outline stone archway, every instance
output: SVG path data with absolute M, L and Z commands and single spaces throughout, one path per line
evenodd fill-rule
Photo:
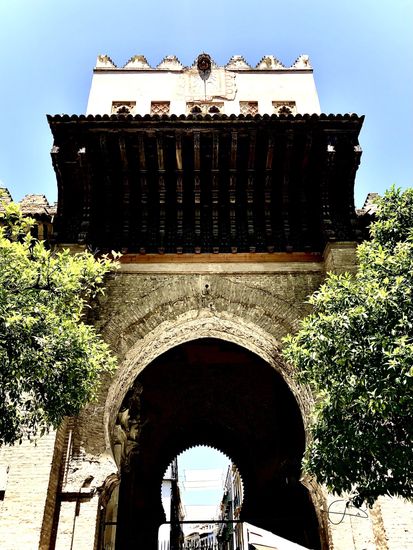
M 117 549 L 124 550 L 135 548 L 156 549 L 158 527 L 164 520 L 159 488 L 163 473 L 170 460 L 185 448 L 198 444 L 210 445 L 232 457 L 240 469 L 244 482 L 245 495 L 242 516 L 244 520 L 277 533 L 286 538 L 313 548 L 321 548 L 318 520 L 309 493 L 300 482 L 300 464 L 305 445 L 305 430 L 300 409 L 292 392 L 281 374 L 261 357 L 238 344 L 212 337 L 188 339 L 157 356 L 135 377 L 135 381 L 120 406 L 117 421 L 118 443 L 123 440 L 117 540 Z
M 113 432 L 120 407 L 133 382 L 151 362 L 170 349 L 183 343 L 202 338 L 215 338 L 236 344 L 258 356 L 280 374 L 292 392 L 300 409 L 304 424 L 306 426 L 312 397 L 307 388 L 297 384 L 293 377 L 292 368 L 280 358 L 280 342 L 273 336 L 256 324 L 246 320 L 248 318 L 214 312 L 206 308 L 187 311 L 181 315 L 158 324 L 155 329 L 136 341 L 125 353 L 122 364 L 111 381 L 110 385 L 106 390 L 106 401 L 103 421 L 105 432 L 106 449 L 113 448 Z

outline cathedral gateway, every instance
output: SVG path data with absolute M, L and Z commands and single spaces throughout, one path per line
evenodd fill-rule
M 86 115 L 57 115 L 47 117 L 54 140 L 51 156 L 58 184 L 58 210 L 53 222 L 56 243 L 79 251 L 86 246 L 97 252 L 121 251 L 121 267 L 108 281 L 106 294 L 94 308 L 92 320 L 118 359 L 118 371 L 102 380 L 97 400 L 36 443 L 0 449 L 0 547 L 5 550 L 157 550 L 159 526 L 166 520 L 160 494 L 164 472 L 176 455 L 198 444 L 222 450 L 237 466 L 243 483 L 244 497 L 238 518 L 310 550 L 408 549 L 406 505 L 395 499 L 381 499 L 372 509 L 350 512 L 313 480 L 301 475 L 301 461 L 306 444 L 312 395 L 298 383 L 281 355 L 282 337 L 297 330 L 300 319 L 310 311 L 305 299 L 321 285 L 327 271 L 338 272 L 355 270 L 355 246 L 363 237 L 367 213 L 355 210 L 353 195 L 354 182 L 361 155 L 358 138 L 364 118 L 354 114 L 322 115 L 308 55 L 301 55 L 291 67 L 285 67 L 274 56 L 266 56 L 253 68 L 240 56 L 233 56 L 225 66 L 218 66 L 208 54 L 201 53 L 191 67 L 184 67 L 175 56 L 168 56 L 154 69 L 143 56 L 134 56 L 119 69 L 107 55 L 97 57 Z

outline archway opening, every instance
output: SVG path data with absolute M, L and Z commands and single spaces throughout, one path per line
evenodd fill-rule
M 239 520 L 244 496 L 242 477 L 239 470 L 230 458 L 216 449 L 204 445 L 200 445 L 186 450 L 175 457 L 165 472 L 161 489 L 162 502 L 167 523 L 160 525 L 158 536 L 158 550 L 171 549 L 217 548 L 224 545 L 236 548 L 242 548 L 242 525 Z
M 187 342 L 172 348 L 158 357 L 141 372 L 126 396 L 119 413 L 118 424 L 123 437 L 117 539 L 116 550 L 125 550 L 142 547 L 146 550 L 157 547 L 158 528 L 166 519 L 159 490 L 165 470 L 182 451 L 201 443 L 220 450 L 232 459 L 242 473 L 245 493 L 240 519 L 309 548 L 320 548 L 318 521 L 308 492 L 299 481 L 301 473 L 300 466 L 305 444 L 305 436 L 301 414 L 295 398 L 280 374 L 257 355 L 237 345 L 223 340 L 205 338 Z

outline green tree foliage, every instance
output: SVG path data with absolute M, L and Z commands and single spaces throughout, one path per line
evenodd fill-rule
M 114 266 L 108 258 L 96 259 L 91 253 L 72 254 L 67 250 L 53 252 L 47 249 L 42 242 L 32 239 L 29 231 L 32 221 L 23 218 L 18 206 L 12 203 L 3 207 L 0 231 L 0 445 L 9 444 L 44 433 L 51 426 L 57 427 L 64 416 L 76 414 L 85 403 L 94 397 L 100 374 L 113 368 L 115 360 L 111 355 L 107 346 L 93 328 L 84 322 L 83 315 L 89 300 L 102 291 L 103 278 Z
M 412 388 L 413 366 L 413 188 L 403 191 L 393 188 L 378 203 L 376 220 L 371 227 L 371 240 L 360 245 L 357 250 L 359 269 L 354 276 L 329 274 L 324 285 L 310 299 L 314 312 L 304 319 L 297 334 L 286 339 L 285 358 L 296 366 L 298 379 L 312 388 L 315 398 L 314 411 L 311 428 L 312 436 L 304 460 L 304 468 L 333 492 L 353 494 L 356 504 L 365 501 L 371 504 L 380 495 L 398 495 L 411 499 L 413 495 L 413 396 Z

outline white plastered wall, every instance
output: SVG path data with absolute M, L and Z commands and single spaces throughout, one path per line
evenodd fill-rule
M 158 69 L 140 70 L 110 68 L 112 69 L 95 69 L 91 87 L 87 109 L 87 114 L 97 115 L 110 114 L 113 101 L 136 102 L 134 114 L 144 115 L 150 113 L 151 101 L 170 101 L 170 114 L 186 114 L 186 102 L 193 100 L 204 100 L 203 85 L 199 76 L 195 74 L 193 69 L 185 69 L 178 71 L 171 71 Z M 224 105 L 223 113 L 228 114 L 240 114 L 239 101 L 258 101 L 259 114 L 273 114 L 272 101 L 292 101 L 296 103 L 296 113 L 320 114 L 320 105 L 312 71 L 311 69 L 298 70 L 294 68 L 290 69 L 264 71 L 258 70 L 228 71 L 222 67 L 212 70 L 213 77 L 214 70 L 223 72 L 236 83 L 234 87 L 235 95 L 230 93 L 221 99 L 218 90 L 214 90 L 213 80 L 207 82 L 207 94 L 215 101 L 223 101 Z M 188 81 L 192 78 L 192 88 L 197 77 L 200 81 L 196 95 L 188 95 Z

